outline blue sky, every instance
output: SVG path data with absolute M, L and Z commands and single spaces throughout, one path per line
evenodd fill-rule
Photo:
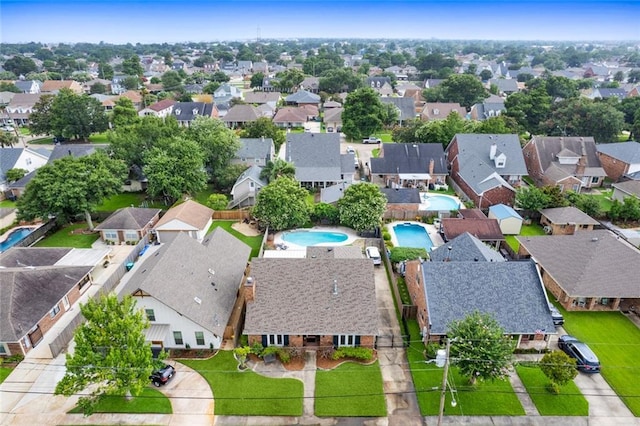
M 368 0 L 332 1 L 301 0 L 269 1 L 217 0 L 109 0 L 0 0 L 0 42 L 85 42 L 130 43 L 238 40 L 255 40 L 259 31 L 262 39 L 315 37 L 338 38 L 410 38 L 524 40 L 640 40 L 640 26 L 637 19 L 640 14 L 640 0 L 627 1 L 611 0 L 543 0 L 535 2 L 528 0 L 449 0 L 429 1 L 407 0 L 385 1 Z

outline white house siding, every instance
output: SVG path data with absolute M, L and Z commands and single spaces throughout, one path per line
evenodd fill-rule
M 221 346 L 222 336 L 216 336 L 211 332 L 187 318 L 188 312 L 181 315 L 169 307 L 153 297 L 149 296 L 143 297 L 137 296 L 135 299 L 137 303 L 137 307 L 141 309 L 154 309 L 155 321 L 151 322 L 153 324 L 170 324 L 170 331 L 163 341 L 163 346 L 167 348 L 184 348 L 187 343 L 192 348 L 209 348 L 212 343 L 215 350 Z M 174 341 L 173 331 L 181 331 L 184 345 L 176 345 Z M 195 331 L 200 331 L 204 333 L 204 345 L 196 345 Z
M 241 200 L 245 198 L 249 195 L 255 199 L 259 185 L 254 181 L 250 179 L 246 179 L 234 186 L 232 191 L 233 197 L 234 202 L 238 200 Z M 250 186 L 251 181 L 254 183 L 254 187 L 252 189 Z M 248 205 L 244 201 L 241 206 Z
M 518 235 L 520 232 L 522 224 L 522 220 L 514 217 L 509 217 L 501 220 L 495 217 L 491 211 L 487 217 L 498 220 L 499 226 L 501 230 L 504 235 Z

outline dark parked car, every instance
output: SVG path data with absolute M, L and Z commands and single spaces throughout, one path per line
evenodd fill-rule
M 559 348 L 572 358 L 576 359 L 577 363 L 577 368 L 583 372 L 594 373 L 600 372 L 600 363 L 597 357 L 587 345 L 571 335 L 564 335 L 559 337 L 558 344 Z
M 564 324 L 564 320 L 563 316 L 555 306 L 549 303 L 549 307 L 552 318 L 554 325 L 562 325 Z
M 170 365 L 164 365 L 164 367 L 154 371 L 149 378 L 156 387 L 159 387 L 165 384 L 174 376 L 175 372 L 175 368 Z

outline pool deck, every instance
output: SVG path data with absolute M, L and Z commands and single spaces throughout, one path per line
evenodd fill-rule
M 285 232 L 305 231 L 328 232 L 338 232 L 346 234 L 349 237 L 345 241 L 338 243 L 322 243 L 314 245 L 316 246 L 339 246 L 352 244 L 356 239 L 360 238 L 353 229 L 345 227 L 331 226 L 315 226 L 311 228 L 303 228 L 279 232 L 274 235 L 274 244 L 278 249 L 282 249 L 282 247 L 286 247 L 285 250 L 306 250 L 306 246 L 298 245 L 282 239 Z
M 24 225 L 16 226 L 10 229 L 0 236 L 0 243 L 2 243 L 6 241 L 12 232 L 18 229 L 28 228 L 34 230 L 43 225 L 41 224 L 38 224 L 34 225 Z
M 437 192 L 420 192 L 420 196 L 421 202 L 419 206 L 419 210 L 436 211 L 436 210 L 430 209 L 430 204 L 428 200 L 429 197 L 436 197 L 436 196 L 449 198 L 455 201 L 459 206 L 458 210 L 466 208 L 464 204 L 457 196 L 454 196 Z M 449 209 L 444 211 L 450 211 Z
M 396 221 L 385 225 L 391 236 L 391 241 L 395 247 L 399 246 L 397 238 L 395 233 L 393 227 L 398 224 L 410 224 L 417 225 L 423 227 L 426 231 L 433 245 L 432 250 L 440 246 L 444 245 L 444 241 L 434 225 L 424 223 L 415 221 Z

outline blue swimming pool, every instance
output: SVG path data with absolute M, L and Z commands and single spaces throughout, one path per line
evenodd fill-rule
M 283 233 L 282 239 L 286 242 L 302 246 L 313 246 L 323 244 L 337 244 L 344 243 L 348 238 L 349 235 L 339 232 L 304 230 L 297 230 L 293 231 L 288 231 Z
M 402 224 L 393 225 L 393 230 L 396 236 L 399 247 L 424 248 L 429 252 L 433 246 L 433 244 L 425 228 L 417 224 L 406 223 Z
M 6 240 L 0 243 L 0 252 L 4 252 L 23 239 L 28 235 L 34 231 L 30 228 L 17 228 L 12 231 L 9 235 Z
M 444 211 L 459 210 L 460 204 L 455 198 L 447 196 L 441 195 L 423 195 L 423 201 L 427 203 L 427 206 L 426 210 L 433 211 Z

